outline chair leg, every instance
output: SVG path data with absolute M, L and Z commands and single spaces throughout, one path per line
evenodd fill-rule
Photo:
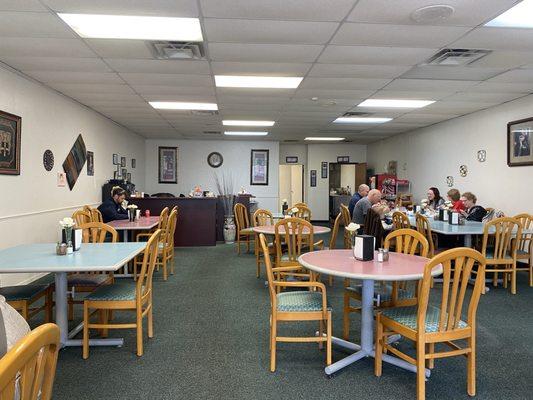
M 417 373 L 417 400 L 425 400 L 425 343 L 421 342 L 417 342 Z
M 329 282 L 328 282 L 330 287 L 334 286 L 333 285 L 333 283 L 334 279 L 332 275 L 330 275 L 329 278 Z
M 102 315 L 103 313 L 103 324 L 107 325 L 109 322 L 109 310 L 105 309 L 104 308 Z M 101 333 L 102 338 L 107 338 L 108 336 L 108 330 L 107 328 L 103 328 L 102 331 L 102 335 Z
M 493 274 L 493 286 L 496 287 L 497 287 L 498 283 L 498 274 L 499 273 L 495 272 Z M 504 283 L 505 285 L 505 280 Z
M 52 316 L 53 298 L 53 292 L 50 287 L 47 291 L 45 299 L 45 322 L 52 322 L 53 318 Z
M 511 292 L 512 294 L 516 294 L 516 279 L 517 275 L 516 264 L 514 264 L 513 267 L 513 269 L 511 273 Z
M 142 316 L 142 308 L 141 310 L 137 309 L 136 312 L 137 316 L 136 321 L 137 345 L 137 356 L 140 356 L 139 357 L 143 355 L 143 337 Z
M 98 311 L 99 317 L 99 324 L 105 324 L 105 309 L 101 309 Z M 103 332 L 107 331 L 103 328 L 101 329 L 99 329 L 99 334 L 102 336 L 100 337 L 104 337 L 105 333 Z
M 435 350 L 435 343 L 429 343 L 428 345 L 428 349 L 427 353 L 430 354 L 434 354 Z M 429 369 L 433 369 L 434 367 L 434 363 L 435 359 L 432 358 L 427 360 L 427 366 Z
M 472 336 L 468 341 L 468 345 L 472 351 L 467 354 L 467 391 L 470 396 L 476 396 L 476 348 L 475 331 Z
M 74 310 L 73 299 L 70 295 L 69 297 L 68 302 L 68 321 L 70 321 L 74 320 Z
M 83 313 L 84 315 L 83 319 L 84 323 L 83 330 L 83 338 L 82 343 L 83 347 L 82 354 L 83 359 L 87 359 L 89 356 L 89 327 L 88 329 L 89 321 L 89 312 L 88 305 L 85 301 L 84 304 L 84 309 Z
M 28 302 L 26 301 L 24 301 L 22 305 L 21 312 L 23 318 L 27 321 L 28 321 L 29 315 L 29 309 Z
M 150 301 L 150 306 L 149 310 L 147 314 L 148 333 L 148 337 L 150 338 L 153 338 L 154 334 L 153 333 L 153 306 L 151 300 Z
M 328 366 L 331 365 L 332 361 L 332 318 L 331 311 L 328 311 L 327 316 L 327 321 L 326 334 L 327 338 L 326 345 L 326 363 Z
M 376 317 L 376 327 L 375 350 L 375 361 L 374 370 L 375 376 L 382 376 L 382 356 L 383 350 L 382 346 L 383 336 L 383 326 L 381 323 L 381 315 L 378 313 Z
M 349 340 L 350 320 L 350 309 L 349 311 L 350 305 L 350 298 L 347 293 L 344 293 L 344 300 L 343 321 L 343 336 L 344 340 Z
M 318 334 L 321 339 L 323 336 L 323 320 L 319 320 L 319 327 Z M 323 343 L 324 342 L 320 341 L 318 343 L 319 350 L 322 350 L 323 348 Z
M 270 318 L 272 319 L 271 325 L 270 340 L 270 370 L 271 372 L 275 372 L 276 366 L 276 347 L 277 325 L 276 327 L 277 322 L 274 315 Z
M 237 252 L 239 256 L 241 253 L 240 239 L 240 235 L 237 231 Z

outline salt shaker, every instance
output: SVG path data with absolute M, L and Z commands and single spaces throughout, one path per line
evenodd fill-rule
M 389 251 L 387 249 L 383 249 L 383 262 L 387 262 L 389 259 Z
M 380 248 L 378 250 L 377 257 L 377 261 L 379 262 L 383 262 L 384 260 L 384 249 Z

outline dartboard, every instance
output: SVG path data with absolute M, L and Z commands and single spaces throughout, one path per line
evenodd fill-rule
M 43 165 L 46 171 L 50 171 L 53 169 L 54 165 L 54 156 L 52 151 L 50 150 L 46 150 L 43 155 Z

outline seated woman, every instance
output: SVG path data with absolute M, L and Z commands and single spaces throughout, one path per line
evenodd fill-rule
M 485 216 L 486 216 L 487 212 L 482 206 L 476 205 L 477 199 L 475 195 L 470 192 L 466 192 L 462 194 L 461 199 L 465 206 L 466 210 L 462 210 L 461 213 L 467 220 L 472 221 L 476 221 L 481 222 Z
M 102 203 L 98 208 L 102 215 L 104 223 L 115 220 L 121 220 L 128 219 L 128 213 L 126 209 L 122 207 L 122 203 L 125 199 L 126 195 L 126 191 L 122 188 L 118 186 L 114 186 L 111 191 L 111 197 Z
M 456 189 L 450 189 L 447 193 L 448 201 L 449 199 L 452 203 L 452 211 L 459 212 L 464 211 L 465 207 L 464 203 L 461 201 L 460 196 L 460 192 Z
M 428 205 L 429 208 L 433 210 L 437 210 L 444 204 L 444 200 L 441 196 L 438 188 L 434 187 L 430 187 L 427 193 Z

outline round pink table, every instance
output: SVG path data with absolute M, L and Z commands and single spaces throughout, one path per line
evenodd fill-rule
M 275 225 L 266 225 L 264 226 L 252 227 L 253 231 L 259 234 L 262 233 L 266 235 L 275 235 Z M 313 225 L 313 235 L 317 235 L 329 233 L 331 229 L 327 227 Z M 281 226 L 279 231 L 281 234 L 285 234 L 285 229 Z M 309 229 L 304 227 L 303 234 L 309 234 Z
M 423 277 L 424 268 L 428 260 L 427 258 L 390 252 L 388 262 L 377 262 L 376 254 L 374 260 L 365 262 L 354 259 L 353 250 L 322 250 L 307 253 L 299 257 L 298 262 L 308 269 L 318 273 L 345 278 L 362 280 L 361 323 L 361 345 L 352 343 L 339 338 L 332 338 L 333 343 L 347 349 L 356 352 L 349 356 L 336 362 L 325 368 L 326 375 L 330 375 L 362 358 L 369 357 L 374 357 L 373 327 L 374 319 L 373 311 L 374 289 L 375 281 L 397 281 L 418 280 Z M 382 360 L 408 370 L 416 372 L 416 366 L 395 357 L 384 354 Z M 432 271 L 434 276 L 442 273 L 442 268 L 436 268 Z M 426 377 L 431 373 L 426 370 Z

